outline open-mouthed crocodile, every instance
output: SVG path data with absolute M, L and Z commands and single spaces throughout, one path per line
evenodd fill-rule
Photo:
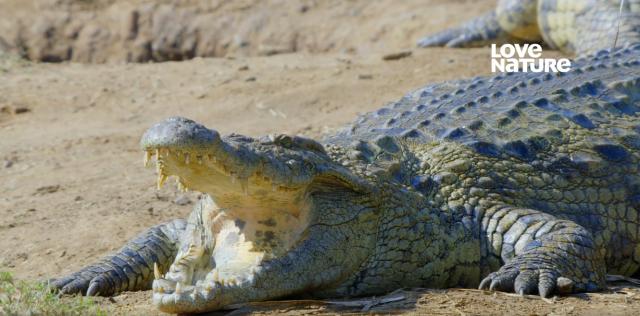
M 66 277 L 54 281 L 52 285 L 63 292 L 107 296 L 124 291 L 153 288 L 153 303 L 164 312 L 197 312 L 215 310 L 230 304 L 305 295 L 321 298 L 382 294 L 403 287 L 478 287 L 520 293 L 539 293 L 543 298 L 557 293 L 596 291 L 605 287 L 605 272 L 637 276 L 640 265 L 640 120 L 640 44 L 575 60 L 571 72 L 554 74 L 514 73 L 431 85 L 413 92 L 389 106 L 363 116 L 322 143 L 298 136 L 282 135 L 257 139 L 234 134 L 222 137 L 217 132 L 186 118 L 170 118 L 150 128 L 140 141 L 147 161 L 155 157 L 159 187 L 172 175 L 184 187 L 204 193 L 187 220 L 177 220 L 150 228 L 115 254 Z
M 578 55 L 589 53 L 618 45 L 640 42 L 640 0 L 623 0 L 621 9 L 621 0 L 500 0 L 495 10 L 455 28 L 449 29 L 421 39 L 417 44 L 421 47 L 443 46 L 454 47 L 469 47 L 486 45 L 492 43 L 535 42 L 543 42 L 554 48 Z

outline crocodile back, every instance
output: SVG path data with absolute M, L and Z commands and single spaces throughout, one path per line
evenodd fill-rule
M 623 162 L 636 156 L 640 147 L 640 123 L 638 119 L 640 108 L 640 44 L 619 49 L 613 52 L 603 51 L 574 61 L 570 73 L 509 73 L 430 85 L 410 93 L 400 100 L 376 111 L 360 116 L 357 120 L 326 140 L 327 143 L 346 146 L 356 141 L 374 141 L 378 138 L 390 136 L 412 142 L 427 143 L 447 141 L 463 144 L 483 155 L 495 157 L 511 157 L 526 161 L 572 161 L 576 163 Z

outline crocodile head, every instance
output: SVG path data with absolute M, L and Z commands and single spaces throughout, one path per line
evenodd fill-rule
M 263 263 L 285 257 L 306 239 L 308 226 L 322 216 L 322 208 L 315 203 L 320 192 L 366 192 L 371 189 L 369 184 L 329 157 L 322 145 L 313 140 L 296 136 L 278 135 L 256 139 L 235 134 L 224 136 L 191 120 L 175 116 L 157 124 L 146 132 L 140 142 L 145 154 L 145 165 L 155 155 L 159 188 L 171 176 L 175 177 L 179 187 L 204 193 L 188 219 L 188 228 L 182 237 L 177 256 L 169 269 L 157 267 L 154 285 L 154 304 L 164 311 L 179 312 L 215 309 L 238 300 L 237 296 L 226 301 L 212 302 L 215 296 L 224 297 L 219 293 L 231 293 L 243 288 L 251 288 L 263 269 Z M 247 289 L 247 296 L 240 300 L 254 300 Z

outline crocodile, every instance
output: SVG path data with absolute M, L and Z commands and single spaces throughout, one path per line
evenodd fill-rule
M 640 0 L 499 0 L 496 9 L 459 26 L 425 37 L 418 41 L 418 46 L 423 47 L 445 46 L 450 47 L 473 47 L 482 46 L 492 43 L 499 44 L 525 42 L 542 42 L 553 48 L 571 54 L 582 55 L 602 49 L 613 47 L 617 44 L 626 44 L 640 42 Z
M 640 44 L 599 52 L 576 59 L 569 73 L 507 73 L 428 85 L 379 110 L 358 117 L 353 123 L 319 142 L 307 137 L 279 134 L 253 138 L 236 134 L 223 135 L 190 119 L 175 116 L 150 127 L 140 141 L 146 164 L 155 161 L 158 187 L 174 176 L 181 187 L 203 193 L 187 219 L 178 219 L 147 229 L 117 252 L 65 277 L 52 280 L 50 285 L 61 292 L 108 296 L 124 291 L 152 289 L 152 303 L 164 312 L 185 313 L 209 311 L 240 303 L 292 297 L 326 298 L 377 295 L 405 287 L 470 287 L 546 297 L 568 293 L 597 291 L 605 288 L 606 274 L 638 275 L 640 264 Z

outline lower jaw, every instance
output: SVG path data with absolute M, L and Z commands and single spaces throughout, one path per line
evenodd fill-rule
M 152 300 L 154 305 L 163 312 L 174 313 L 186 313 L 210 311 L 224 307 L 226 305 L 233 303 L 231 299 L 238 296 L 241 289 L 250 287 L 250 282 L 246 281 L 240 284 L 239 283 L 231 282 L 224 284 L 220 282 L 211 282 L 207 280 L 198 280 L 195 285 L 178 285 L 178 283 L 164 279 L 158 279 L 153 281 L 153 291 Z

